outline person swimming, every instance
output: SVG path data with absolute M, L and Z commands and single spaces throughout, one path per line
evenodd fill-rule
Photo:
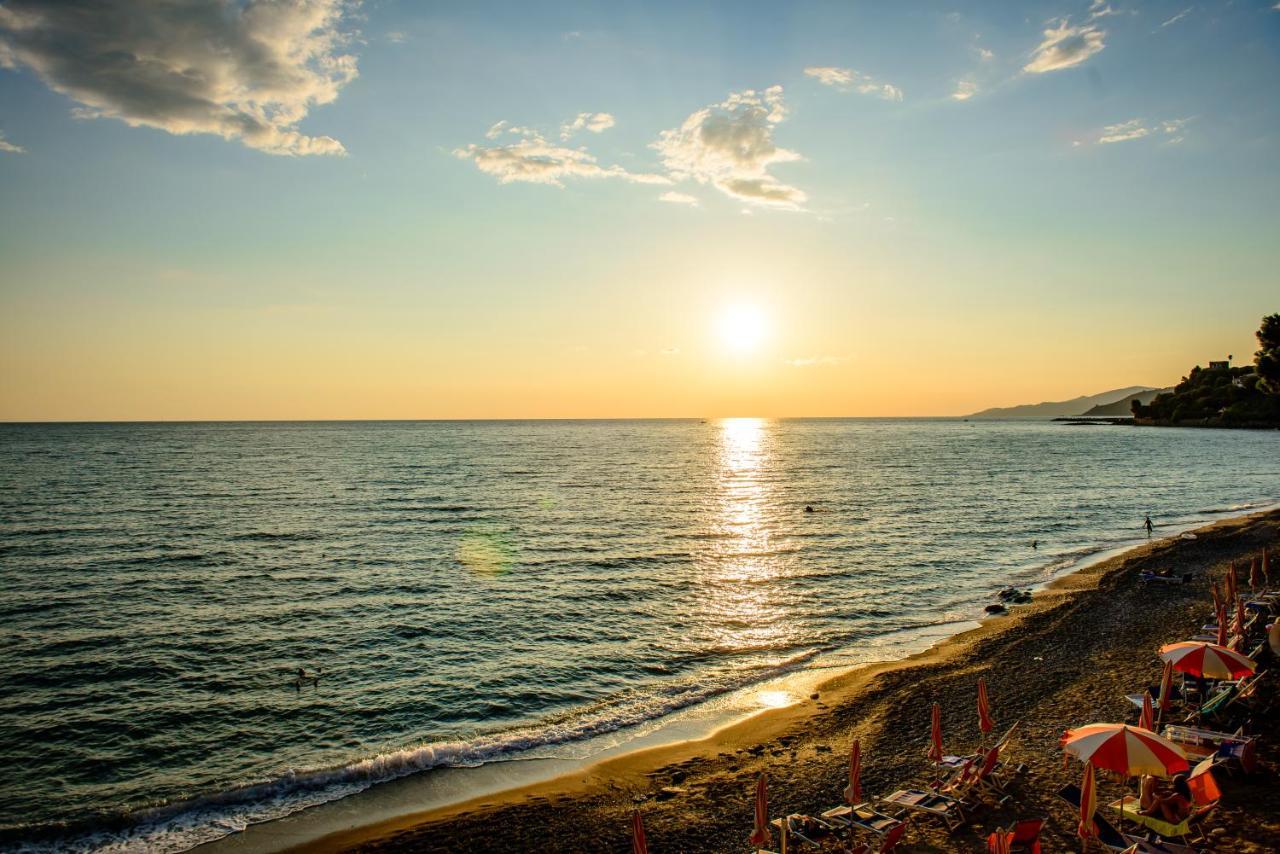
M 811 513 L 815 512 L 815 511 L 812 505 L 806 505 L 803 511 L 807 513 Z
M 313 687 L 318 687 L 318 682 L 323 670 L 319 669 L 313 674 L 309 674 L 301 667 L 296 670 L 296 676 L 294 682 L 295 689 L 299 689 L 309 683 Z

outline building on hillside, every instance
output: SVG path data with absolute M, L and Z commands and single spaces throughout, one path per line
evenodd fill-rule
M 1230 356 L 1226 361 L 1210 361 L 1208 364 L 1208 370 L 1228 370 L 1230 367 Z

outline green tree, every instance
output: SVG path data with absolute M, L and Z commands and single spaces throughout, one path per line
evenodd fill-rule
M 1261 326 L 1256 334 L 1261 348 L 1255 355 L 1256 372 L 1259 378 L 1258 387 L 1271 394 L 1280 394 L 1280 314 L 1273 314 L 1263 318 Z

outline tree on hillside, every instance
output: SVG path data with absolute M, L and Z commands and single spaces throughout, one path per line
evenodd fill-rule
M 1255 355 L 1256 371 L 1259 377 L 1259 387 L 1272 394 L 1280 394 L 1280 314 L 1273 314 L 1263 318 L 1262 325 L 1256 334 L 1261 348 Z

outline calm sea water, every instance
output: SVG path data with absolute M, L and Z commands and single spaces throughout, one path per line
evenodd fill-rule
M 417 770 L 504 760 L 646 721 L 809 662 L 818 653 L 857 650 L 895 631 L 972 618 L 1002 586 L 1043 581 L 1091 553 L 1140 537 L 1144 513 L 1166 526 L 1182 525 L 1280 501 L 1280 433 L 1071 427 L 1043 422 L 729 420 L 638 422 L 320 423 L 0 426 L 0 762 L 0 844 L 63 832 L 57 847 L 178 849 Z M 294 687 L 298 667 L 323 671 L 318 687 Z

